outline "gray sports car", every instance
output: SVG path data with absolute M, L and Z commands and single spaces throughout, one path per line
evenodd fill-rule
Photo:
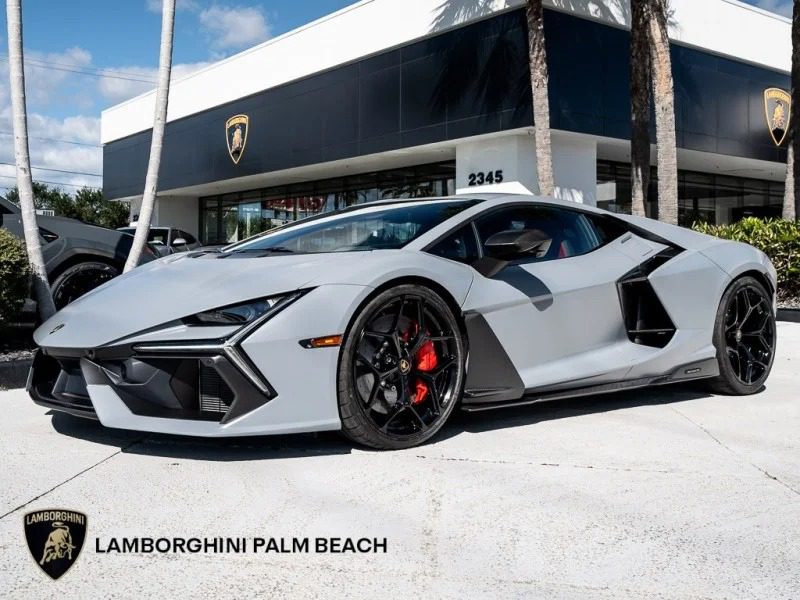
M 528 196 L 489 194 L 434 199 L 378 202 L 306 219 L 217 251 L 199 251 L 168 256 L 115 279 L 68 306 L 41 326 L 34 336 L 40 347 L 28 383 L 34 402 L 120 428 L 200 436 L 236 436 L 340 429 L 355 442 L 378 448 L 403 448 L 426 442 L 438 432 L 456 407 L 474 411 L 703 378 L 719 393 L 741 395 L 759 391 L 771 371 L 776 340 L 774 295 L 777 275 L 766 255 L 747 245 L 722 240 L 647 219 L 609 213 L 573 203 Z M 150 301 L 155 289 L 163 301 Z
M 39 225 L 45 263 L 56 307 L 61 308 L 82 295 L 121 273 L 133 240 L 131 235 L 65 218 L 40 215 L 36 217 Z M 20 211 L 18 207 L 0 196 L 0 226 L 20 238 L 24 237 Z M 152 247 L 146 246 L 140 262 L 148 262 L 159 257 Z

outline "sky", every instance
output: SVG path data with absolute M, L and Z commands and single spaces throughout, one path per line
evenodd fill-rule
M 160 0 L 23 0 L 23 19 L 31 161 L 35 180 L 57 184 L 69 193 L 83 185 L 102 187 L 102 149 L 100 145 L 100 111 L 155 87 L 160 35 Z M 177 78 L 351 4 L 355 0 L 177 0 L 173 65 L 173 78 Z M 5 10 L 0 16 L 0 193 L 15 184 L 8 73 Z M 746 0 L 751 4 L 788 16 L 791 12 L 792 0 Z

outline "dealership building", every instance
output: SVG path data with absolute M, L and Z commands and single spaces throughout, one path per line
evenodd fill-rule
M 435 196 L 483 190 L 537 191 L 524 3 L 520 0 L 365 0 L 173 82 L 162 159 L 155 222 L 194 232 L 203 243 L 215 244 L 238 240 L 280 223 L 353 204 L 394 197 Z M 780 216 L 787 144 L 782 138 L 792 114 L 783 90 L 788 90 L 791 53 L 790 20 L 735 0 L 671 0 L 671 30 L 679 172 L 679 212 L 682 225 L 701 220 L 724 224 L 749 215 Z M 550 105 L 554 174 L 558 197 L 621 212 L 630 211 L 629 0 L 546 0 L 545 29 L 550 77 Z M 138 212 L 148 160 L 155 96 L 154 91 L 103 111 L 104 192 L 108 198 L 131 201 L 133 215 Z M 648 210 L 655 214 L 656 176 L 653 172 Z

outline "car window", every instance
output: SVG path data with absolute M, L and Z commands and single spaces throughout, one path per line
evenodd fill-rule
M 537 230 L 552 240 L 547 251 L 544 255 L 532 260 L 542 261 L 566 258 L 588 253 L 598 248 L 604 243 L 587 215 L 579 211 L 543 206 L 527 206 L 502 209 L 478 219 L 476 222 L 481 244 L 493 235 L 502 231 L 515 230 Z
M 168 245 L 168 230 L 164 229 L 150 229 L 148 237 L 148 242 L 153 243 L 157 245 Z
M 615 217 L 608 215 L 591 214 L 589 217 L 596 231 L 602 245 L 610 242 L 622 236 L 629 231 L 625 224 Z
M 183 238 L 186 242 L 187 245 L 190 245 L 196 243 L 196 239 L 190 234 L 187 232 L 183 231 L 179 231 L 178 230 L 176 238 L 177 237 Z
M 470 264 L 479 259 L 479 253 L 477 243 L 473 230 L 472 225 L 468 224 L 447 236 L 428 250 L 432 254 L 448 259 L 467 264 Z

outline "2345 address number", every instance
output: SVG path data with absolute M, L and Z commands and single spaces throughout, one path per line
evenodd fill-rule
M 504 179 L 503 170 L 493 170 L 495 171 L 469 173 L 468 178 L 468 186 L 479 186 L 487 184 L 501 183 Z

